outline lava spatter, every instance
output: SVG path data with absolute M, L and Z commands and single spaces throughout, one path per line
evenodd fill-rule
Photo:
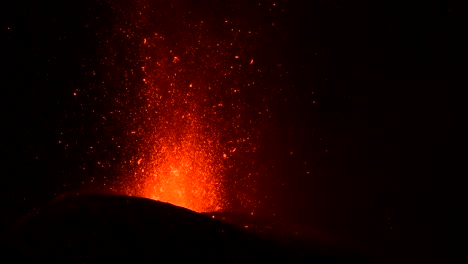
M 260 146 L 260 138 L 271 116 L 269 111 L 270 89 L 262 81 L 268 69 L 257 63 L 258 47 L 257 40 L 262 38 L 263 26 L 258 23 L 245 23 L 236 12 L 217 13 L 215 9 L 193 11 L 195 7 L 143 0 L 139 1 L 124 1 L 112 4 L 117 16 L 112 39 L 106 43 L 121 61 L 114 59 L 111 66 L 117 72 L 132 80 L 126 82 L 124 91 L 116 96 L 126 108 L 125 129 L 138 138 L 126 143 L 131 165 L 124 168 L 129 177 L 125 178 L 123 188 L 125 193 L 168 202 L 197 211 L 231 210 L 234 203 L 252 207 L 252 196 L 255 191 L 255 181 L 251 178 L 259 172 L 255 165 L 255 154 Z

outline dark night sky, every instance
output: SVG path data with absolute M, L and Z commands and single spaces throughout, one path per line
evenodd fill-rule
M 400 5 L 396 3 L 371 6 L 362 1 L 277 1 L 287 4 L 287 13 L 282 19 L 282 28 L 273 37 L 271 49 L 277 53 L 272 57 L 283 62 L 293 86 L 282 94 L 290 103 L 274 103 L 276 129 L 263 138 L 263 149 L 259 159 L 266 164 L 275 164 L 276 168 L 266 169 L 269 177 L 259 178 L 258 198 L 272 195 L 265 203 L 264 214 L 276 213 L 284 221 L 306 224 L 371 245 L 410 245 L 417 241 L 415 257 L 432 244 L 433 209 L 442 207 L 436 194 L 444 192 L 436 179 L 441 175 L 457 176 L 459 158 L 453 157 L 466 126 L 460 98 L 451 93 L 445 72 L 447 45 L 445 26 L 450 15 L 440 1 Z M 90 155 L 84 147 L 98 137 L 90 131 L 95 121 L 90 109 L 101 111 L 106 105 L 83 106 L 87 100 L 75 101 L 70 95 L 78 88 L 98 82 L 90 77 L 83 77 L 86 71 L 80 66 L 98 67 L 98 39 L 94 32 L 106 32 L 106 26 L 112 23 L 113 13 L 104 1 L 89 0 L 85 1 L 53 1 L 11 4 L 2 9 L 2 87 L 1 116 L 3 136 L 1 141 L 2 163 L 2 226 L 11 223 L 19 216 L 63 192 L 80 190 L 82 178 L 102 171 L 89 165 L 101 153 Z M 69 131 L 69 138 L 76 138 L 76 144 L 66 151 L 58 143 L 61 131 Z M 461 187 L 452 187 L 454 196 L 461 195 Z M 98 89 L 89 96 L 99 97 L 103 95 Z M 201 8 L 209 8 L 208 1 L 202 1 Z M 79 169 L 88 163 L 90 172 Z M 107 183 L 101 177 L 97 184 Z M 306 175 L 309 170 L 314 176 Z

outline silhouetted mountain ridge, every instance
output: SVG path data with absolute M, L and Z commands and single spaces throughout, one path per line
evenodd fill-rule
M 56 199 L 43 208 L 37 209 L 16 224 L 11 230 L 9 241 L 10 253 L 14 253 L 16 258 L 37 261 L 95 263 L 121 261 L 137 263 L 146 262 L 174 262 L 197 261 L 217 263 L 248 263 L 281 260 L 289 262 L 300 262 L 308 260 L 316 260 L 320 263 L 334 263 L 338 261 L 357 257 L 347 252 L 328 250 L 318 247 L 312 250 L 306 246 L 295 245 L 291 247 L 274 239 L 256 232 L 243 230 L 235 224 L 221 221 L 207 214 L 202 214 L 170 204 L 143 198 L 113 195 L 91 194 L 67 194 Z

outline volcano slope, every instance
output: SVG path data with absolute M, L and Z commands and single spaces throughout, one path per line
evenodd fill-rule
M 252 230 L 263 230 L 261 234 L 251 230 L 245 230 L 245 224 L 240 220 L 228 223 L 217 218 L 223 218 L 222 213 L 210 214 L 202 214 L 170 204 L 143 198 L 113 195 L 95 194 L 66 194 L 54 200 L 42 208 L 35 210 L 15 224 L 6 236 L 6 253 L 19 262 L 29 261 L 71 263 L 106 263 L 113 262 L 148 263 L 169 262 L 174 263 L 199 261 L 203 263 L 263 263 L 269 261 L 295 263 L 314 261 L 316 263 L 340 263 L 346 261 L 368 262 L 369 258 L 355 252 L 317 244 L 312 247 L 296 242 L 288 245 L 277 236 L 265 236 L 265 227 L 258 226 Z M 263 222 L 256 225 L 267 225 Z

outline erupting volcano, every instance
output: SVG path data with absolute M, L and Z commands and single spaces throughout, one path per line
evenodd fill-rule
M 123 179 L 124 193 L 164 201 L 200 212 L 226 210 L 234 204 L 252 211 L 255 206 L 252 195 L 255 191 L 255 182 L 253 176 L 260 171 L 255 163 L 255 155 L 259 147 L 259 137 L 268 127 L 268 121 L 271 117 L 268 106 L 272 91 L 261 81 L 266 68 L 257 63 L 258 50 L 258 39 L 264 34 L 260 24 L 243 21 L 236 12 L 227 17 L 217 14 L 215 9 L 197 11 L 192 14 L 193 6 L 170 4 L 161 4 L 156 1 L 124 1 L 113 5 L 116 18 L 111 37 L 103 40 L 103 47 L 109 56 L 103 61 L 114 75 L 123 75 L 123 83 L 118 84 L 122 92 L 112 92 L 119 106 L 125 108 L 126 115 L 123 121 L 128 137 L 137 137 L 135 141 L 127 141 L 126 148 L 131 165 L 124 168 L 122 174 L 132 175 Z
M 455 180 L 461 174 L 459 149 L 466 130 L 462 96 L 454 96 L 447 81 L 446 36 L 447 20 L 456 28 L 462 9 L 433 1 L 369 5 L 367 1 L 281 0 L 98 0 L 52 1 L 5 1 L 2 7 L 2 111 L 2 178 L 0 232 L 4 251 L 14 259 L 25 255 L 29 262 L 99 263 L 103 260 L 134 263 L 169 259 L 173 262 L 252 263 L 284 262 L 291 263 L 366 263 L 348 258 L 347 250 L 373 256 L 386 263 L 400 262 L 430 263 L 437 255 L 448 255 L 433 246 L 436 227 L 447 214 L 434 214 L 435 205 L 446 207 L 439 199 L 444 190 L 450 190 L 454 202 L 465 192 Z M 450 189 L 440 190 L 441 184 L 434 184 L 438 175 L 450 179 Z M 50 258 L 38 259 L 45 252 Z

